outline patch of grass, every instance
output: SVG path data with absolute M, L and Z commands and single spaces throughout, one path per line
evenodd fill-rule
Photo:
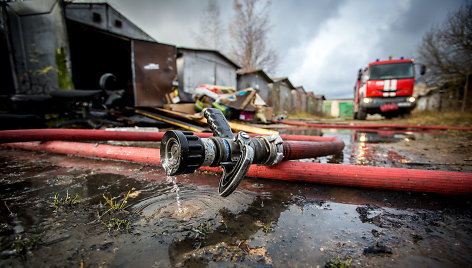
M 127 219 L 111 218 L 106 222 L 102 221 L 102 225 L 103 224 L 110 230 L 124 230 L 129 232 L 131 228 L 130 224 L 132 223 L 128 220 Z
M 128 193 L 123 195 L 123 199 L 121 202 L 113 201 L 113 197 L 107 197 L 104 193 L 103 196 L 105 202 L 103 205 L 100 201 L 100 207 L 107 207 L 107 209 L 101 216 L 99 211 L 97 220 L 100 220 L 103 225 L 107 227 L 109 231 L 115 230 L 116 231 L 126 231 L 130 232 L 131 228 L 131 221 L 127 219 L 123 216 L 123 213 L 127 213 L 124 208 L 130 195 L 130 190 Z M 116 213 L 120 215 L 124 217 L 114 216 L 111 215 Z M 107 219 L 101 220 L 107 215 Z
M 20 235 L 16 237 L 16 238 L 12 245 L 15 251 L 18 255 L 25 254 L 29 250 L 34 249 L 37 245 L 38 241 L 41 239 L 42 235 L 36 236 L 26 237 L 24 238 Z
M 213 231 L 213 229 L 211 225 L 211 221 L 209 220 L 208 219 L 206 224 L 201 223 L 200 226 L 200 230 L 203 232 L 208 233 Z
M 127 200 L 130 194 L 130 191 L 128 191 L 128 193 L 124 195 L 124 199 L 120 202 L 114 202 L 112 197 L 108 198 L 104 193 L 103 196 L 104 200 L 105 198 L 106 203 L 108 206 L 109 207 L 107 211 L 100 216 L 98 217 L 100 218 L 111 211 L 118 211 L 123 210 L 127 202 Z M 100 201 L 100 206 L 104 206 L 103 205 Z
M 75 205 L 79 203 L 79 195 L 77 194 L 73 197 L 70 195 L 69 194 L 68 190 L 67 190 L 65 198 L 60 198 L 60 195 L 57 193 L 55 194 L 54 199 L 52 203 L 56 208 L 57 209 L 62 206 L 68 206 L 70 207 Z
M 324 119 L 333 118 L 332 116 L 324 115 L 317 115 L 311 114 L 304 112 L 292 112 L 288 114 L 288 119 L 293 118 L 299 118 L 316 119 Z
M 325 262 L 325 268 L 343 268 L 350 267 L 350 266 L 352 262 L 352 258 L 347 258 L 346 260 L 342 260 L 338 255 L 338 257 L 330 259 L 330 260 Z
M 201 235 L 205 235 L 205 234 L 213 232 L 213 227 L 210 220 L 207 220 L 206 223 L 201 223 L 198 229 L 194 229 L 195 233 L 196 231 L 195 238 L 197 238 Z
M 421 125 L 429 125 L 452 126 L 472 126 L 472 113 L 464 113 L 457 111 L 425 111 L 421 112 L 417 112 L 412 114 L 404 119 L 408 124 Z
M 272 231 L 273 229 L 273 222 L 270 222 L 268 223 L 263 226 L 262 225 L 262 229 L 264 233 L 265 234 L 266 234 Z

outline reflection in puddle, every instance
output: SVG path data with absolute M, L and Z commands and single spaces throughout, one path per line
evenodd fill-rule
M 387 143 L 394 143 L 402 141 L 406 139 L 411 139 L 415 136 L 411 133 L 399 133 L 392 131 L 361 131 L 353 130 L 352 139 L 350 146 L 351 147 L 350 160 L 349 164 L 360 165 L 376 166 L 399 167 L 404 167 L 406 163 L 412 162 L 406 157 L 394 151 L 379 147 L 378 144 Z
M 321 129 L 299 128 L 287 128 L 280 131 L 282 134 L 305 135 L 313 135 L 329 137 L 332 136 L 337 136 L 344 141 L 345 147 L 342 153 L 336 155 L 321 157 L 314 159 L 304 159 L 299 161 L 309 161 L 321 163 L 331 163 L 357 165 L 364 165 L 386 167 L 397 167 L 410 168 L 409 164 L 411 161 L 408 156 L 401 155 L 397 152 L 390 149 L 386 149 L 382 144 L 393 144 L 418 138 L 428 134 L 407 131 L 387 130 L 361 130 L 339 129 Z

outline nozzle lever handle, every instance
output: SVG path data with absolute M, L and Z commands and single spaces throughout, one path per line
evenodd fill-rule
M 234 134 L 232 132 L 231 128 L 223 114 L 219 109 L 211 108 L 206 108 L 204 111 L 204 115 L 207 120 L 210 127 L 214 135 L 215 136 L 223 138 L 229 138 L 233 139 L 234 138 Z

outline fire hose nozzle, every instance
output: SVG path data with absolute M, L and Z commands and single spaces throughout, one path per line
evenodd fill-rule
M 172 176 L 182 174 L 192 173 L 201 166 L 221 166 L 223 171 L 219 186 L 219 194 L 224 197 L 230 195 L 237 187 L 247 172 L 251 164 L 268 165 L 273 165 L 281 162 L 283 158 L 283 141 L 279 135 L 261 136 L 251 138 L 247 133 L 241 131 L 235 137 L 226 119 L 220 110 L 212 108 L 208 108 L 204 110 L 204 115 L 214 135 L 213 137 L 207 138 L 200 138 L 189 131 L 182 131 L 170 130 L 165 133 L 161 142 L 161 148 L 160 152 L 163 167 L 168 175 Z

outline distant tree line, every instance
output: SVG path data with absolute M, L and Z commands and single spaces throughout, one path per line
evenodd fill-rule
M 471 87 L 472 73 L 472 5 L 470 2 L 464 5 L 457 11 L 449 15 L 447 20 L 441 26 L 432 27 L 424 36 L 421 44 L 418 50 L 419 56 L 418 62 L 427 66 L 428 70 L 425 75 L 429 85 L 436 86 L 445 90 L 452 91 L 457 99 L 461 104 L 462 112 L 467 108 L 467 101 L 471 96 L 467 93 Z

